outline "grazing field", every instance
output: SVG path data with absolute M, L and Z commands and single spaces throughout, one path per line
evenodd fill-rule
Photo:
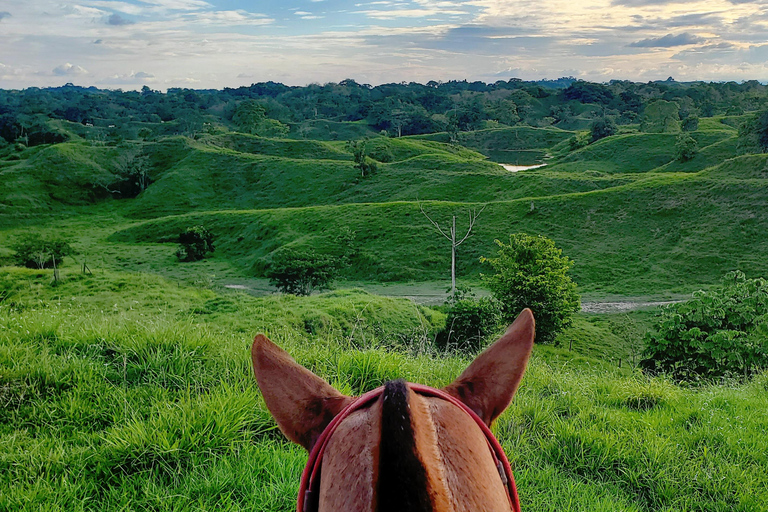
M 0 510 L 292 510 L 306 453 L 283 439 L 261 401 L 249 365 L 248 346 L 255 332 L 266 332 L 300 361 L 348 394 L 366 391 L 389 379 L 402 378 L 437 386 L 449 383 L 471 358 L 434 351 L 429 341 L 442 315 L 402 299 L 385 299 L 358 291 L 339 291 L 307 298 L 285 297 L 254 298 L 243 294 L 219 294 L 205 288 L 182 286 L 147 274 L 100 272 L 90 276 L 72 275 L 55 287 L 50 287 L 51 272 L 7 269 L 0 271 L 0 489 Z M 768 376 L 763 375 L 746 384 L 711 385 L 687 389 L 592 356 L 610 354 L 614 347 L 593 345 L 594 335 L 611 340 L 604 322 L 586 318 L 578 323 L 574 351 L 538 345 L 516 400 L 494 428 L 511 460 L 524 510 L 631 511 L 673 510 L 750 511 L 767 508 L 768 466 Z
M 285 440 L 264 406 L 251 372 L 248 350 L 254 334 L 264 332 L 301 362 L 346 393 L 358 394 L 396 377 L 440 387 L 452 381 L 475 355 L 436 349 L 435 336 L 445 325 L 444 293 L 450 274 L 451 248 L 421 212 L 445 225 L 454 215 L 461 233 L 471 211 L 481 211 L 471 236 L 456 253 L 459 284 L 477 288 L 490 268 L 479 262 L 495 250 L 494 241 L 518 232 L 546 235 L 574 261 L 572 275 L 585 299 L 624 302 L 680 299 L 717 283 L 728 270 L 741 269 L 750 277 L 768 275 L 768 155 L 739 153 L 738 116 L 705 117 L 693 132 L 698 152 L 686 161 L 676 154 L 677 133 L 641 133 L 635 125 L 624 125 L 618 133 L 586 145 L 587 133 L 552 127 L 513 126 L 395 138 L 381 136 L 366 123 L 317 120 L 294 124 L 284 139 L 215 130 L 193 136 L 161 135 L 96 144 L 80 123 L 58 124 L 79 134 L 57 144 L 0 147 L 0 512 L 24 510 L 255 510 L 293 510 L 305 453 Z M 619 511 L 768 511 L 768 373 L 740 380 L 683 385 L 638 371 L 646 332 L 654 328 L 654 311 L 642 309 L 618 313 L 581 313 L 550 345 L 537 345 L 516 400 L 493 427 L 513 465 L 524 510 Z M 304 298 L 275 293 L 266 276 L 274 260 L 286 247 L 344 258 L 336 289 Z M 53 283 L 53 271 L 15 268 L 15 244 L 26 237 L 66 239 L 75 251 L 57 264 L 61 279 Z M 202 261 L 182 262 L 175 255 L 180 232 L 200 224 L 212 232 L 216 250 Z M 363 173 L 347 140 L 361 139 L 376 170 Z M 561 126 L 584 129 L 589 111 L 576 109 L 577 116 Z M 499 163 L 543 164 L 536 169 L 508 173 Z M 433 307 L 385 296 L 428 296 Z

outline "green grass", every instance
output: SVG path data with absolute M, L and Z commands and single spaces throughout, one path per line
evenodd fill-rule
M 0 310 L 0 510 L 158 510 L 293 510 L 305 453 L 282 438 L 264 405 L 251 374 L 248 347 L 253 334 L 264 329 L 299 361 L 347 393 L 360 393 L 395 377 L 438 386 L 448 384 L 465 366 L 471 357 L 436 352 L 424 335 L 422 321 L 434 313 L 352 290 L 306 298 L 255 298 L 178 285 L 152 276 L 121 273 L 69 277 L 56 287 L 49 286 L 50 273 L 7 268 L 0 270 L 0 289 L 8 292 Z M 516 400 L 493 427 L 512 463 L 524 510 L 642 511 L 671 510 L 765 511 L 768 464 L 767 375 L 747 383 L 684 389 L 662 379 L 646 378 L 605 359 L 592 358 L 617 340 L 609 336 L 592 345 L 588 335 L 608 332 L 610 320 L 587 316 L 577 320 L 574 350 L 537 345 Z M 340 327 L 311 333 L 296 318 L 319 310 L 336 319 L 359 314 L 367 334 L 349 338 Z M 405 333 L 393 345 L 391 333 Z

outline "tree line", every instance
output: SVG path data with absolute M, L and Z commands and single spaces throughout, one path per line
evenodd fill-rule
M 207 90 L 172 88 L 160 93 L 145 85 L 140 91 L 107 90 L 67 84 L 61 87 L 0 90 L 0 137 L 8 142 L 21 141 L 27 145 L 49 144 L 66 141 L 67 131 L 50 124 L 51 119 L 102 130 L 91 130 L 93 137 L 133 139 L 175 134 L 189 135 L 208 130 L 213 126 L 237 127 L 243 119 L 251 118 L 250 132 L 266 131 L 273 135 L 307 135 L 313 121 L 360 121 L 376 132 L 385 132 L 392 137 L 439 132 L 457 133 L 499 125 L 555 126 L 565 129 L 583 129 L 593 120 L 606 119 L 617 125 L 641 123 L 644 117 L 682 123 L 687 119 L 725 114 L 735 115 L 767 108 L 768 88 L 757 81 L 719 83 L 660 81 L 644 83 L 616 80 L 605 83 L 595 83 L 569 78 L 536 82 L 513 79 L 491 83 L 462 81 L 393 83 L 373 86 L 349 79 L 336 83 L 290 86 L 274 82 L 264 82 L 242 87 Z M 238 108 L 245 102 L 251 102 L 248 112 L 238 116 Z

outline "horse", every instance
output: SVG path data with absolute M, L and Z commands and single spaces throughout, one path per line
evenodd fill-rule
M 517 493 L 507 459 L 489 429 L 493 421 L 509 406 L 523 376 L 534 342 L 535 322 L 532 312 L 525 308 L 500 338 L 482 352 L 450 385 L 438 390 L 400 380 L 387 382 L 380 388 L 357 398 L 343 395 L 324 380 L 294 361 L 289 354 L 261 334 L 255 337 L 251 350 L 254 373 L 265 403 L 285 436 L 311 453 L 304 472 L 297 507 L 298 512 L 358 511 L 375 512 L 406 512 L 519 511 Z

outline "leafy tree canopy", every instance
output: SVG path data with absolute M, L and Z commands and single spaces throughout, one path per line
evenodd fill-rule
M 195 261 L 203 259 L 209 253 L 214 251 L 213 236 L 208 229 L 201 225 L 197 225 L 192 227 L 188 228 L 179 235 L 179 241 L 180 245 L 176 253 L 178 258 L 183 261 Z
M 308 295 L 314 290 L 327 289 L 338 273 L 338 261 L 333 257 L 316 253 L 312 250 L 300 251 L 289 248 L 284 248 L 274 254 L 272 263 L 267 273 L 270 283 L 282 292 L 297 295 Z
M 508 245 L 496 239 L 499 250 L 495 258 L 481 258 L 481 261 L 489 263 L 497 273 L 490 275 L 483 275 L 483 280 L 501 304 L 504 321 L 512 321 L 522 309 L 528 307 L 533 311 L 536 322 L 536 340 L 544 342 L 552 341 L 561 330 L 572 323 L 572 314 L 580 310 L 580 297 L 573 282 L 568 273 L 573 264 L 572 260 L 562 254 L 562 250 L 556 247 L 553 241 L 540 235 L 536 236 L 523 233 L 511 235 Z
M 678 380 L 694 380 L 727 376 L 748 376 L 761 369 L 768 368 L 768 283 L 764 278 L 748 279 L 741 271 L 733 271 L 725 276 L 720 286 L 710 291 L 698 291 L 690 300 L 665 307 L 658 315 L 655 333 L 648 336 L 645 357 L 641 364 L 647 371 L 668 373 Z

